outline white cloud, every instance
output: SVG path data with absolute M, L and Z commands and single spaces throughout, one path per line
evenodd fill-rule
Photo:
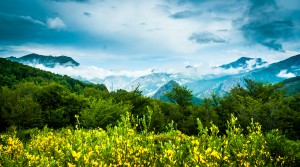
M 76 78 L 82 78 L 88 80 L 102 80 L 110 76 L 124 76 L 132 78 L 137 78 L 141 76 L 147 75 L 151 73 L 151 70 L 137 71 L 117 71 L 105 70 L 105 69 L 94 66 L 83 66 L 73 67 L 69 66 L 67 67 L 58 65 L 53 68 L 48 68 L 40 64 L 36 65 L 31 65 L 33 66 L 40 69 L 52 72 L 57 74 L 66 75 Z
M 107 43 L 107 52 L 117 57 L 128 55 L 128 59 L 132 58 L 134 54 L 139 55 L 141 61 L 145 55 L 162 55 L 169 60 L 178 60 L 179 59 L 191 61 L 223 64 L 227 61 L 234 61 L 241 56 L 252 57 L 260 57 L 274 63 L 274 59 L 282 59 L 277 53 L 259 45 L 247 45 L 243 36 L 238 28 L 233 26 L 233 20 L 237 20 L 243 16 L 244 12 L 248 10 L 248 2 L 240 2 L 244 4 L 236 5 L 236 0 L 231 0 L 224 2 L 220 2 L 208 1 L 199 5 L 185 4 L 187 5 L 178 5 L 174 2 L 158 0 L 146 1 L 139 1 L 135 0 L 123 1 L 119 0 L 113 1 L 105 1 L 91 0 L 90 3 L 69 3 L 59 4 L 55 3 L 52 8 L 57 10 L 74 31 L 78 31 L 87 33 L 99 38 L 107 39 L 116 43 L 111 44 Z M 198 44 L 188 40 L 191 35 L 198 32 L 209 32 L 220 38 L 218 41 L 225 39 L 227 43 L 212 43 Z M 182 19 L 175 19 L 170 16 L 175 13 L 186 10 L 195 11 L 202 11 L 195 16 Z M 91 17 L 87 18 L 81 13 L 86 12 L 91 13 Z M 225 10 L 219 10 L 223 5 L 231 7 Z
M 277 74 L 278 77 L 285 78 L 291 78 L 297 76 L 295 74 L 291 73 L 292 72 L 287 73 L 287 70 L 281 70 L 279 74 Z
M 81 32 L 86 32 L 102 38 L 118 41 L 119 45 L 126 46 L 124 50 L 119 51 L 119 53 L 130 52 L 137 53 L 137 52 L 158 53 L 164 53 L 165 56 L 179 57 L 183 57 L 187 54 L 195 56 L 202 47 L 215 47 L 211 45 L 200 46 L 191 42 L 188 39 L 191 34 L 201 31 L 208 31 L 226 39 L 230 36 L 230 32 L 217 32 L 222 26 L 222 29 L 232 29 L 231 20 L 215 21 L 216 14 L 205 10 L 202 15 L 197 16 L 197 19 L 193 18 L 183 19 L 175 19 L 171 17 L 171 13 L 182 11 L 192 8 L 200 10 L 198 7 L 186 6 L 178 6 L 161 0 L 143 1 L 132 0 L 126 1 L 117 0 L 115 1 L 103 1 L 91 0 L 91 2 L 86 4 L 78 3 L 68 3 L 60 4 L 54 3 L 52 8 L 57 10 L 63 18 L 67 20 L 68 26 L 70 23 L 72 29 L 75 29 Z M 93 15 L 87 19 L 82 13 L 87 11 Z M 157 6 L 163 6 L 169 10 L 163 10 Z M 241 12 L 233 14 L 236 15 L 241 15 Z M 117 47 L 114 51 L 118 50 Z
M 56 29 L 58 30 L 66 28 L 66 26 L 64 22 L 58 17 L 54 17 L 56 18 L 48 18 L 47 20 L 47 24 L 48 28 L 52 29 Z
M 192 3 L 182 3 L 178 5 L 178 1 L 154 0 L 149 1 L 131 0 L 115 0 L 111 1 L 103 0 L 89 0 L 88 3 L 75 3 L 69 0 L 62 3 L 54 1 L 43 1 L 44 6 L 48 19 L 45 25 L 49 28 L 59 30 L 67 28 L 65 39 L 70 38 L 70 34 L 74 34 L 75 40 L 69 40 L 61 41 L 56 43 L 44 41 L 43 43 L 50 46 L 38 47 L 31 45 L 29 50 L 28 43 L 20 45 L 22 46 L 26 45 L 25 51 L 47 55 L 63 55 L 70 56 L 78 60 L 83 64 L 93 65 L 108 69 L 136 69 L 143 70 L 149 68 L 155 68 L 186 61 L 195 62 L 213 63 L 217 66 L 237 60 L 241 56 L 257 58 L 260 57 L 270 62 L 278 61 L 296 54 L 288 52 L 289 48 L 298 48 L 297 42 L 293 42 L 284 45 L 286 52 L 276 52 L 268 49 L 260 45 L 246 43 L 239 27 L 234 26 L 234 22 L 243 21 L 244 14 L 249 8 L 249 1 L 237 2 L 236 0 L 218 1 L 204 1 L 196 5 Z M 207 32 L 214 35 L 208 35 L 218 41 L 226 40 L 226 43 L 213 43 L 207 38 L 208 43 L 202 43 L 200 45 L 189 40 L 189 38 L 192 34 L 199 32 Z M 187 14 L 195 16 L 179 19 L 174 19 L 171 15 L 183 11 L 193 11 Z M 36 24 L 42 25 L 42 22 L 35 21 Z M 90 13 L 89 18 L 84 14 Z M 27 17 L 23 19 L 32 19 Z

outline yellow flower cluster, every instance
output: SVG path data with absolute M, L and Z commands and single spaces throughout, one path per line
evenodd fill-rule
M 242 129 L 235 126 L 235 118 L 232 118 L 228 129 L 227 135 L 221 136 L 218 135 L 218 128 L 213 125 L 211 129 L 212 133 L 204 133 L 198 136 L 188 136 L 174 130 L 169 132 L 160 134 L 149 133 L 137 133 L 135 127 L 121 126 L 110 128 L 106 131 L 102 129 L 87 130 L 78 128 L 76 129 L 63 129 L 56 131 L 46 128 L 33 135 L 29 141 L 23 143 L 18 138 L 13 135 L 0 135 L 0 166 L 66 166 L 70 167 L 81 166 L 181 166 L 221 166 L 260 166 L 269 166 L 276 163 L 278 164 L 283 163 L 285 159 L 283 157 L 279 157 L 273 160 L 266 148 L 266 142 L 259 125 L 253 124 L 249 135 L 242 135 Z

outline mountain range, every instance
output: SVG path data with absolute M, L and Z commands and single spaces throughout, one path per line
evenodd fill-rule
M 81 65 L 70 57 L 64 56 L 57 56 L 59 57 L 51 56 L 46 56 L 35 54 L 30 54 L 17 58 L 12 56 L 5 59 L 15 62 L 17 62 L 28 65 L 36 65 L 41 64 L 49 68 L 53 68 L 57 65 L 63 66 L 65 67 L 69 66 L 74 67 L 74 66 L 78 66 Z
M 210 97 L 212 93 L 223 95 L 237 84 L 244 85 L 244 79 L 251 79 L 257 81 L 264 82 L 275 83 L 300 75 L 300 55 L 296 55 L 287 59 L 271 64 L 269 64 L 261 58 L 254 58 L 242 57 L 233 62 L 216 67 L 211 67 L 207 73 L 200 73 L 204 70 L 200 67 L 192 66 L 186 66 L 183 71 L 173 73 L 153 70 L 150 74 L 139 77 L 133 77 L 118 75 L 107 76 L 103 79 L 98 78 L 86 79 L 82 76 L 78 76 L 75 78 L 94 83 L 103 83 L 111 91 L 119 89 L 124 89 L 129 91 L 134 89 L 137 87 L 142 91 L 144 95 L 160 99 L 165 99 L 164 94 L 167 90 L 171 90 L 174 84 L 178 84 L 186 87 L 191 90 L 195 98 L 202 99 L 206 97 Z M 70 57 L 62 56 L 58 57 L 37 55 L 38 54 L 32 54 L 17 58 L 9 57 L 8 60 L 16 61 L 25 64 L 43 64 L 43 65 L 51 68 L 55 68 L 55 65 L 68 66 L 76 67 L 80 65 Z

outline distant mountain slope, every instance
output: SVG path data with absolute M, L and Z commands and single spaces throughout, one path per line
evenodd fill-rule
M 262 68 L 251 72 L 247 75 L 254 77 L 252 78 L 257 81 L 269 82 L 274 83 L 279 82 L 285 79 L 300 75 L 300 54 L 298 55 L 296 55 L 284 60 L 272 64 L 265 68 Z
M 263 65 L 267 64 L 268 63 L 260 58 L 254 58 L 242 57 L 240 58 L 236 61 L 232 62 L 228 64 L 225 64 L 218 67 L 226 69 L 235 68 L 250 69 L 254 69 Z
M 45 83 L 54 81 L 63 85 L 74 91 L 78 91 L 78 89 L 86 87 L 96 87 L 99 89 L 103 90 L 107 90 L 105 86 L 102 84 L 97 85 L 83 82 L 72 78 L 65 75 L 65 76 L 60 75 L 45 71 L 25 65 L 15 62 L 10 61 L 2 58 L 0 58 L 0 86 L 7 86 L 9 87 L 20 82 L 26 81 L 39 82 Z
M 244 79 L 251 79 L 256 81 L 263 82 L 276 83 L 282 81 L 287 78 L 300 75 L 300 55 L 297 55 L 281 61 L 270 65 L 266 67 L 239 74 L 223 76 L 218 78 L 211 79 L 205 80 L 200 80 L 192 82 L 186 83 L 185 86 L 192 90 L 194 95 L 199 98 L 208 97 L 213 93 L 217 93 L 218 94 L 223 95 L 233 87 L 238 84 L 244 85 Z
M 30 55 L 26 55 L 19 58 L 13 57 L 9 57 L 5 59 L 12 61 L 17 62 L 28 65 L 31 64 L 35 65 L 40 64 L 44 65 L 46 67 L 53 68 L 57 65 L 66 66 L 79 66 L 79 63 L 74 60 L 70 57 L 64 56 L 60 56 L 56 57 L 52 56 L 46 56 L 35 54 L 28 54 Z
M 143 93 L 143 94 L 149 96 L 153 96 L 158 89 L 165 84 L 171 80 L 171 75 L 166 73 L 151 73 L 151 74 L 137 78 L 137 79 L 129 83 L 128 84 L 124 89 L 129 91 L 134 89 L 138 87 L 140 91 L 141 89 Z
M 174 86 L 179 84 L 173 80 L 170 81 L 158 89 L 158 90 L 152 97 L 152 98 L 161 100 L 166 102 L 170 102 L 168 98 L 165 94 L 168 92 L 172 91 Z M 202 102 L 202 99 L 200 99 L 196 97 L 193 96 L 192 102 L 195 104 L 200 104 L 198 103 Z
M 294 78 L 287 79 L 281 82 L 284 84 L 283 89 L 284 89 L 286 93 L 290 95 L 291 94 L 300 93 L 300 76 L 296 76 L 298 77 L 292 77 Z
M 172 80 L 177 82 L 178 84 L 186 86 L 193 91 L 194 95 L 199 95 L 199 97 L 206 97 L 206 94 L 211 94 L 211 92 L 219 92 L 223 90 L 222 86 L 223 79 L 218 84 L 207 82 L 203 85 L 199 86 L 197 82 L 201 79 L 205 82 L 202 78 L 205 78 L 205 80 L 213 80 L 219 77 L 223 77 L 227 73 L 245 73 L 251 70 L 258 69 L 266 65 L 267 62 L 264 61 L 260 58 L 252 58 L 242 57 L 236 61 L 222 66 L 209 69 L 201 69 L 201 67 L 193 66 L 189 65 L 185 67 L 185 69 L 178 72 L 172 73 L 160 72 L 158 73 L 154 72 L 151 74 L 144 76 L 142 76 L 128 83 L 128 85 L 123 89 L 130 90 L 138 86 L 143 93 L 145 95 L 154 97 L 155 92 L 159 92 L 159 88 L 163 86 L 168 86 L 168 82 Z M 206 72 L 201 71 L 206 70 L 213 72 L 212 73 Z M 235 68 L 233 72 L 230 72 L 231 68 Z M 226 84 L 223 86 L 228 87 Z
M 158 91 L 151 97 L 153 98 L 165 101 L 169 101 L 167 97 L 164 95 L 168 92 L 172 91 L 172 90 L 175 85 L 179 85 L 178 83 L 172 80 L 170 81 L 158 89 Z

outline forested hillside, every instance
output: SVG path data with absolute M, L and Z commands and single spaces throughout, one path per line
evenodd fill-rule
M 292 77 L 294 78 L 287 79 L 282 82 L 284 85 L 284 90 L 286 93 L 292 95 L 290 94 L 300 93 L 300 76 L 296 76 L 298 77 Z
M 55 74 L 41 70 L 25 65 L 16 62 L 12 62 L 8 60 L 1 58 L 0 59 L 0 86 L 4 86 L 11 87 L 16 84 L 24 82 L 33 82 L 37 84 L 44 84 L 54 82 L 56 82 L 68 88 L 70 91 L 77 92 L 86 87 L 93 87 L 102 90 L 107 90 L 104 84 L 95 84 L 85 83 L 72 78 L 65 75 L 63 76 Z
M 170 102 L 166 102 L 144 97 L 138 89 L 129 92 L 122 90 L 108 92 L 105 86 L 84 83 L 66 76 L 61 76 L 9 61 L 0 58 L 0 127 L 3 134 L 0 138 L 0 165 L 9 166 L 14 165 L 15 161 L 29 167 L 31 162 L 31 158 L 20 153 L 25 151 L 28 155 L 41 156 L 36 162 L 42 163 L 43 158 L 55 157 L 56 161 L 44 160 L 44 164 L 57 164 L 55 166 L 65 166 L 69 165 L 85 166 L 85 163 L 95 166 L 111 163 L 123 166 L 128 162 L 146 166 L 154 164 L 158 166 L 166 164 L 175 165 L 180 162 L 192 165 L 211 164 L 215 166 L 222 164 L 226 166 L 272 166 L 280 165 L 297 166 L 300 162 L 299 145 L 300 131 L 300 94 L 289 95 L 282 91 L 283 84 L 277 84 L 261 83 L 245 79 L 246 87 L 237 86 L 230 90 L 226 96 L 222 97 L 215 95 L 204 100 L 199 106 L 192 103 L 193 98 L 192 92 L 185 87 L 174 85 L 172 90 L 165 94 Z M 55 151 L 58 142 L 65 147 L 63 156 Z M 42 141 L 47 142 L 51 137 L 52 146 L 38 146 Z M 94 150 L 101 142 L 111 143 L 110 148 L 102 146 Z M 111 160 L 100 158 L 105 155 L 109 157 L 114 153 L 115 158 Z M 125 149 L 122 145 L 126 145 L 128 152 L 117 152 Z M 17 144 L 21 147 L 13 148 L 13 143 Z M 139 148 L 146 151 L 137 154 Z M 52 149 L 53 153 L 45 153 Z M 70 150 L 71 144 L 74 150 Z M 16 149 L 15 153 L 10 150 Z M 132 146 L 129 141 L 133 141 Z M 163 155 L 168 155 L 171 159 Z

